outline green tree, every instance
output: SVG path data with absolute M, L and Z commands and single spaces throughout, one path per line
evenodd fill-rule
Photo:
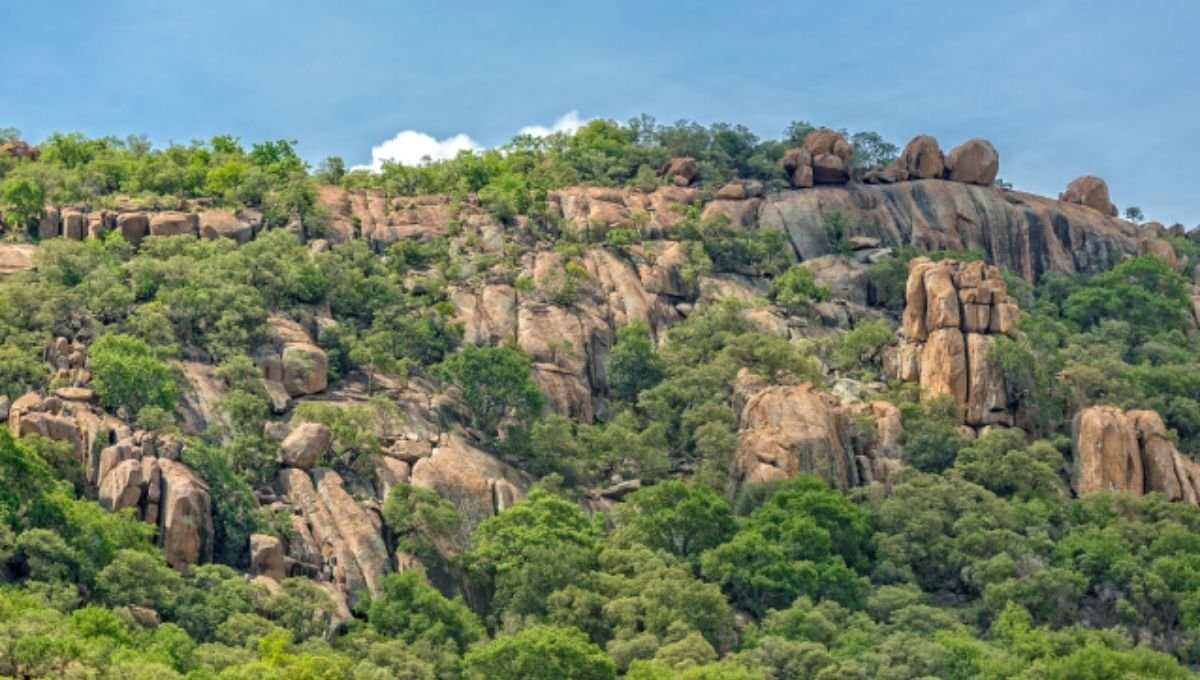
M 688 560 L 695 560 L 699 554 L 722 543 L 732 535 L 736 528 L 732 511 L 727 501 L 708 487 L 669 480 L 657 485 L 639 490 L 628 496 L 616 509 L 616 518 L 618 525 L 628 537 L 654 549 L 663 550 Z
M 384 635 L 412 644 L 422 642 L 438 646 L 451 642 L 461 654 L 473 643 L 483 637 L 483 627 L 473 613 L 459 601 L 449 600 L 427 583 L 423 569 L 416 568 L 387 575 L 382 583 L 380 596 L 372 599 L 367 608 L 367 617 L 372 627 Z
M 795 264 L 782 274 L 771 281 L 772 295 L 775 302 L 794 314 L 801 313 L 813 302 L 818 302 L 828 299 L 830 292 L 828 288 L 817 285 L 812 273 L 808 268 Z
M 25 227 L 42 214 L 45 197 L 41 187 L 27 179 L 22 177 L 16 177 L 0 185 L 0 204 L 4 209 L 6 223 L 13 228 Z
M 473 680 L 486 680 L 502 678 L 521 678 L 525 680 L 609 680 L 616 677 L 613 662 L 603 651 L 575 629 L 552 626 L 534 626 L 511 636 L 499 637 L 484 647 L 471 652 L 463 658 L 464 676 Z
M 505 417 L 512 417 L 519 425 L 526 426 L 539 416 L 544 408 L 545 398 L 532 376 L 530 358 L 518 349 L 510 347 L 482 347 L 467 345 L 459 352 L 450 356 L 435 368 L 435 373 L 458 387 L 471 410 L 474 425 L 493 433 Z
M 658 384 L 665 376 L 665 365 L 661 357 L 655 352 L 649 329 L 644 322 L 635 321 L 618 330 L 617 335 L 617 342 L 610 354 L 607 367 L 610 386 L 617 398 L 633 404 L 641 392 Z
M 103 336 L 89 347 L 89 357 L 95 391 L 102 405 L 110 409 L 126 408 L 133 415 L 146 406 L 156 406 L 168 412 L 174 412 L 179 392 L 174 376 L 168 366 L 154 356 L 149 346 L 141 339 L 127 335 L 114 334 Z

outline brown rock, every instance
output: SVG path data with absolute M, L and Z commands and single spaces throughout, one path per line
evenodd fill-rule
M 926 339 L 928 331 L 926 325 L 927 303 L 927 297 L 925 285 L 925 274 L 934 264 L 926 257 L 919 257 L 909 261 L 909 275 L 907 279 L 905 295 L 906 303 L 902 315 L 902 331 L 904 335 L 913 340 L 922 341 Z
M 13 157 L 25 159 L 35 162 L 40 158 L 40 149 L 22 140 L 13 138 L 0 145 L 0 153 L 4 153 Z
M 674 183 L 678 186 L 687 186 L 693 183 L 699 173 L 699 169 L 698 164 L 694 158 L 688 157 L 678 157 L 670 160 L 662 170 L 662 174 L 673 178 Z
M 0 278 L 20 271 L 33 268 L 34 263 L 34 255 L 37 246 L 30 244 L 6 243 L 0 243 Z
M 800 385 L 767 387 L 749 397 L 741 411 L 739 420 L 740 432 L 736 457 L 736 465 L 741 485 L 790 478 L 801 472 L 818 475 L 836 488 L 847 489 L 859 483 L 857 467 L 843 437 L 840 415 L 836 401 L 829 395 L 816 392 L 808 382 Z
M 920 363 L 921 372 L 920 383 L 923 394 L 930 397 L 949 393 L 959 405 L 966 404 L 968 381 L 965 341 L 960 330 L 956 328 L 940 328 L 931 332 L 923 348 Z
M 116 229 L 120 231 L 124 240 L 136 247 L 149 232 L 150 219 L 145 213 L 139 212 L 121 213 L 116 218 Z
M 281 462 L 284 466 L 307 470 L 311 469 L 324 455 L 328 453 L 331 442 L 331 432 L 324 424 L 309 422 L 300 424 L 290 432 L 280 445 L 279 454 Z
M 934 179 L 941 178 L 945 173 L 945 158 L 935 137 L 927 135 L 919 135 L 911 140 L 904 148 L 897 162 L 898 166 L 905 169 L 908 176 L 914 179 Z
M 198 222 L 197 215 L 193 213 L 184 213 L 176 211 L 157 212 L 150 218 L 149 227 L 149 235 L 160 236 L 173 236 L 189 234 L 194 235 L 198 234 Z
M 988 140 L 975 138 L 967 141 L 955 148 L 946 156 L 945 163 L 947 171 L 947 178 L 952 181 L 985 186 L 992 186 L 998 174 L 999 164 L 999 154 Z
M 55 208 L 47 206 L 38 219 L 38 239 L 45 240 L 55 238 L 61 235 L 61 220 L 59 211 Z
M 496 512 L 495 500 L 493 492 L 494 480 L 502 479 L 507 480 L 522 494 L 528 488 L 529 482 L 525 475 L 470 445 L 457 435 L 449 435 L 435 448 L 430 456 L 418 460 L 412 469 L 411 480 L 412 485 L 433 490 L 453 503 L 463 521 L 462 531 L 468 536 L 480 522 Z
M 240 244 L 245 244 L 253 238 L 254 232 L 254 223 L 240 221 L 237 216 L 227 211 L 221 210 L 208 210 L 200 213 L 198 220 L 199 235 L 203 238 L 211 239 L 222 238 L 229 238 Z
M 792 188 L 804 188 L 813 186 L 812 154 L 802 146 L 787 150 L 779 161 L 780 165 L 786 173 Z
M 968 399 L 967 397 L 965 423 L 974 426 L 997 425 L 1012 426 L 1013 420 L 1009 408 L 1005 381 L 1001 370 L 986 358 L 993 342 L 992 337 L 972 332 L 966 334 Z
M 86 238 L 88 233 L 86 216 L 78 210 L 69 208 L 62 211 L 62 235 L 66 238 L 77 241 L 81 241 Z
M 261 534 L 251 534 L 250 539 L 250 573 L 255 576 L 265 576 L 277 582 L 282 580 L 287 576 L 285 564 L 285 550 L 282 542 L 278 537 Z
M 1078 494 L 1100 490 L 1127 490 L 1141 494 L 1144 489 L 1144 476 L 1137 434 L 1133 422 L 1118 408 L 1107 406 L 1093 406 L 1083 410 L 1076 415 L 1072 427 L 1075 467 L 1073 485 Z
M 1175 251 L 1171 243 L 1164 239 L 1151 237 L 1141 239 L 1138 244 L 1138 256 L 1152 256 L 1157 257 L 1162 260 L 1174 271 L 1177 266 L 1177 259 Z
M 837 155 L 829 153 L 824 153 L 813 156 L 812 166 L 813 182 L 817 184 L 844 184 L 850 180 L 850 167 L 847 161 Z
M 947 260 L 939 263 L 934 263 L 923 271 L 923 284 L 926 297 L 925 310 L 925 332 L 932 334 L 935 330 L 947 328 L 960 329 L 961 322 L 959 297 L 951 276 L 951 266 Z
M 1112 203 L 1109 197 L 1109 190 L 1105 181 L 1099 177 L 1091 176 L 1082 176 L 1072 181 L 1059 197 L 1060 201 L 1077 204 L 1092 208 L 1105 215 L 1117 216 L 1117 208 Z
M 211 561 L 213 546 L 213 531 L 210 494 L 207 486 L 195 472 L 184 464 L 169 460 L 157 459 L 162 481 L 160 531 L 160 542 L 166 562 L 180 571 L 188 565 Z
M 721 200 L 741 200 L 747 198 L 746 186 L 742 183 L 737 181 L 724 184 L 714 193 L 714 199 Z
M 838 157 L 843 163 L 844 168 L 849 168 L 853 155 L 853 147 L 847 142 L 842 134 L 829 128 L 821 128 L 810 132 L 805 138 L 803 148 L 811 154 L 814 159 L 823 154 L 830 154 Z

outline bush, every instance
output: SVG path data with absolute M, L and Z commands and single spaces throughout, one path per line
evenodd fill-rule
M 132 416 L 148 406 L 157 407 L 168 413 L 174 412 L 179 393 L 175 378 L 170 368 L 154 356 L 149 346 L 142 339 L 131 336 L 115 334 L 103 336 L 90 346 L 89 357 L 95 391 L 102 405 L 111 410 L 125 408 Z
M 811 303 L 827 300 L 831 291 L 826 287 L 817 285 L 812 273 L 808 268 L 798 265 L 793 265 L 784 274 L 772 280 L 771 285 L 773 300 L 793 314 L 805 311 Z
M 468 345 L 459 352 L 451 356 L 434 368 L 435 373 L 458 387 L 471 410 L 472 422 L 485 431 L 495 432 L 504 418 L 511 417 L 521 426 L 527 427 L 544 409 L 545 397 L 531 376 L 530 358 L 518 349 L 510 347 L 480 347 Z

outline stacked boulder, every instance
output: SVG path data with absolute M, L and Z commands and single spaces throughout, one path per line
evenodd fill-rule
M 816 184 L 846 184 L 849 180 L 852 167 L 853 148 L 839 132 L 826 128 L 822 128 L 811 132 L 806 136 L 802 146 L 788 150 L 780 160 L 780 164 L 787 174 L 791 185 L 796 188 L 810 187 Z
M 1014 424 L 1015 404 L 1010 404 L 1003 376 L 987 357 L 996 336 L 1012 334 L 1020 310 L 1015 300 L 1007 294 L 1007 287 L 999 269 L 980 261 L 964 262 L 953 260 L 934 261 L 920 256 L 910 262 L 900 343 L 890 348 L 885 357 L 885 371 L 891 378 L 920 383 L 924 397 L 950 394 L 958 404 L 965 423 L 976 428 L 994 425 L 1010 426 Z
M 210 489 L 202 478 L 192 469 L 178 460 L 180 451 L 177 441 L 158 437 L 146 432 L 139 432 L 101 450 L 98 464 L 98 500 L 103 507 L 114 512 L 129 508 L 140 520 L 158 526 L 158 542 L 169 565 L 182 571 L 189 565 L 211 561 L 214 545 Z
M 743 485 L 790 478 L 802 473 L 819 476 L 832 487 L 844 490 L 886 479 L 900 464 L 898 456 L 901 421 L 899 408 L 887 401 L 843 403 L 830 394 L 816 390 L 810 383 L 767 385 L 753 372 L 742 368 L 735 384 L 735 407 L 739 412 L 739 436 L 735 464 L 738 485 Z M 863 431 L 864 416 L 871 424 L 871 431 Z
M 268 342 L 258 348 L 254 356 L 255 362 L 263 372 L 272 410 L 278 413 L 286 410 L 291 398 L 319 393 L 325 389 L 328 383 L 328 357 L 324 351 L 315 345 L 309 332 L 293 320 L 278 315 L 268 318 Z
M 1139 496 L 1151 492 L 1160 492 L 1172 501 L 1200 504 L 1200 466 L 1180 453 L 1170 439 L 1161 417 L 1154 410 L 1124 410 L 1110 406 L 1093 406 L 1081 410 L 1074 419 L 1072 428 L 1074 457 L 1073 486 L 1077 494 L 1103 490 L 1130 491 Z

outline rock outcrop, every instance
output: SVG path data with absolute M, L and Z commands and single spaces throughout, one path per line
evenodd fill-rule
M 194 470 L 174 459 L 178 455 L 177 446 L 165 441 L 160 442 L 148 434 L 139 433 L 137 437 L 124 439 L 100 451 L 98 470 L 98 501 L 111 512 L 131 508 L 139 519 L 158 527 L 158 542 L 169 565 L 180 570 L 212 559 L 214 536 L 210 493 L 207 485 Z
M 1085 206 L 1097 211 L 1104 215 L 1115 217 L 1118 213 L 1116 206 L 1110 200 L 1108 186 L 1103 179 L 1093 176 L 1082 176 L 1072 181 L 1059 197 L 1059 201 Z
M 699 166 L 696 160 L 691 157 L 678 157 L 670 160 L 663 168 L 661 174 L 671 178 L 674 184 L 678 186 L 687 186 L 693 183 L 699 174 Z
M 34 255 L 36 251 L 36 246 L 29 244 L 7 243 L 0 243 L 0 277 L 9 275 L 16 272 L 32 268 L 34 263 Z
M 411 484 L 434 491 L 454 504 L 462 520 L 462 533 L 469 536 L 481 521 L 508 507 L 528 490 L 532 480 L 525 474 L 470 445 L 458 434 L 449 433 L 444 435 L 429 456 L 418 460 L 411 470 Z
M 951 181 L 990 187 L 995 181 L 999 168 L 999 154 L 987 139 L 970 139 L 952 150 L 945 158 L 946 177 Z
M 900 464 L 896 456 L 901 416 L 895 406 L 885 401 L 845 406 L 831 395 L 814 389 L 810 383 L 767 386 L 747 369 L 741 369 L 735 387 L 735 403 L 740 406 L 738 446 L 735 461 L 738 485 L 743 485 L 790 478 L 800 473 L 818 475 L 834 488 L 845 490 L 875 481 L 882 481 Z M 875 434 L 860 431 L 860 415 L 874 419 Z
M 987 357 L 996 336 L 1014 333 L 1013 325 L 1019 314 L 1018 304 L 1007 293 L 1007 286 L 998 268 L 979 261 L 967 262 L 952 260 L 932 261 L 921 256 L 910 261 L 900 342 L 889 349 L 885 358 L 885 372 L 893 379 L 920 382 L 923 396 L 950 395 L 959 405 L 965 424 L 975 427 L 1014 425 L 1017 405 L 1010 403 L 1003 375 Z
M 946 171 L 945 157 L 936 138 L 929 135 L 920 135 L 915 137 L 906 145 L 897 161 L 898 166 L 905 169 L 907 175 L 913 179 L 941 179 Z
M 292 397 L 314 394 L 324 391 L 328 382 L 328 359 L 326 353 L 314 344 L 312 338 L 306 330 L 296 322 L 281 316 L 271 316 L 268 322 L 268 343 L 258 348 L 255 354 L 255 362 L 262 370 L 269 392 L 283 392 Z
M 332 437 L 328 427 L 319 423 L 304 422 L 300 424 L 287 435 L 280 445 L 279 453 L 280 461 L 284 466 L 305 470 L 311 469 L 329 450 Z
M 1169 500 L 1197 504 L 1200 500 L 1200 466 L 1180 453 L 1171 441 L 1160 416 L 1153 411 L 1143 410 L 1123 411 L 1113 406 L 1093 406 L 1081 410 L 1074 419 L 1072 428 L 1074 457 L 1073 488 L 1079 494 L 1100 490 L 1129 491 L 1139 495 L 1151 492 L 1163 493 Z

